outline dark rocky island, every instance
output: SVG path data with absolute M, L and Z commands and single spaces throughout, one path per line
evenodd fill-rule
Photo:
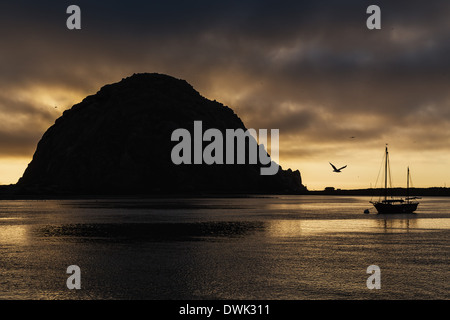
M 169 194 L 298 194 L 307 190 L 302 184 L 300 172 L 280 169 L 276 175 L 260 175 L 261 164 L 228 165 L 224 164 L 174 165 L 171 159 L 171 150 L 178 143 L 171 141 L 171 133 L 178 128 L 185 128 L 192 133 L 194 121 L 202 121 L 203 129 L 216 128 L 220 130 L 241 128 L 247 130 L 240 118 L 229 108 L 218 102 L 205 99 L 185 81 L 161 74 L 136 74 L 117 83 L 104 86 L 94 95 L 86 97 L 82 102 L 65 111 L 45 133 L 39 142 L 32 160 L 17 184 L 13 186 L 13 193 L 21 195 L 150 195 Z

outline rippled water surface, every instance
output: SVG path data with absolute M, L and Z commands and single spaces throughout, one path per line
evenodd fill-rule
M 60 200 L 0 201 L 0 299 L 290 299 L 450 299 L 449 274 L 450 198 L 423 198 L 415 215 L 376 215 L 365 197 L 271 196 L 240 198 Z M 381 290 L 369 290 L 366 285 L 367 269 L 371 265 L 378 265 L 381 271 Z M 81 271 L 81 290 L 69 290 L 65 283 L 70 275 L 65 272 L 69 265 L 78 265 Z M 362 213 L 369 207 L 371 214 Z

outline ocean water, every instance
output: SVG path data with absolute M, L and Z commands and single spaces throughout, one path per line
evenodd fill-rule
M 450 254 L 450 198 L 423 198 L 415 215 L 378 215 L 368 202 L 368 197 L 296 196 L 259 196 L 237 198 L 52 200 L 0 201 L 0 299 L 97 299 L 155 300 L 216 299 L 300 300 L 321 299 L 345 300 L 350 299 L 416 299 L 450 299 L 449 270 Z M 80 267 L 81 289 L 69 289 L 65 283 L 71 275 L 66 271 L 71 264 Z M 380 289 L 368 289 L 366 282 L 371 275 L 366 272 L 371 264 L 380 267 Z M 362 213 L 369 207 L 371 214 Z

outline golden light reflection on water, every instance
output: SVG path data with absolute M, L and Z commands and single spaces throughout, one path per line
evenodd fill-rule
M 8 225 L 4 226 L 0 226 L 0 246 L 7 245 L 23 245 L 28 243 L 29 239 L 29 234 L 27 226 L 17 225 Z
M 279 237 L 292 237 L 316 235 L 322 234 L 343 233 L 395 233 L 418 232 L 423 232 L 433 230 L 441 230 L 450 229 L 450 219 L 445 218 L 439 219 L 384 219 L 381 218 L 377 219 L 347 219 L 325 220 L 316 219 L 306 220 L 281 220 L 271 221 L 267 230 L 270 236 Z
M 324 209 L 328 209 L 330 208 L 330 204 L 325 202 L 319 202 L 315 203 L 311 202 L 307 202 L 303 203 L 294 202 L 292 203 L 281 203 L 269 204 L 267 208 L 273 210 L 277 211 L 288 210 L 318 210 L 322 213 Z M 336 202 L 337 203 L 333 203 L 333 209 L 338 210 L 340 209 L 338 208 L 345 208 L 349 206 L 349 203 L 344 202 L 340 203 Z

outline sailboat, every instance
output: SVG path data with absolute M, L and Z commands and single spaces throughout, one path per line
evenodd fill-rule
M 385 170 L 384 183 L 384 199 L 377 201 L 370 201 L 375 207 L 379 214 L 397 214 L 414 213 L 417 209 L 419 202 L 415 200 L 420 198 L 416 197 L 409 197 L 410 172 L 409 167 L 407 169 L 407 178 L 406 199 L 395 199 L 391 196 L 388 200 L 388 195 L 389 191 L 387 183 L 388 177 L 388 171 L 390 174 L 389 165 L 389 154 L 387 145 L 386 144 L 385 155 Z

